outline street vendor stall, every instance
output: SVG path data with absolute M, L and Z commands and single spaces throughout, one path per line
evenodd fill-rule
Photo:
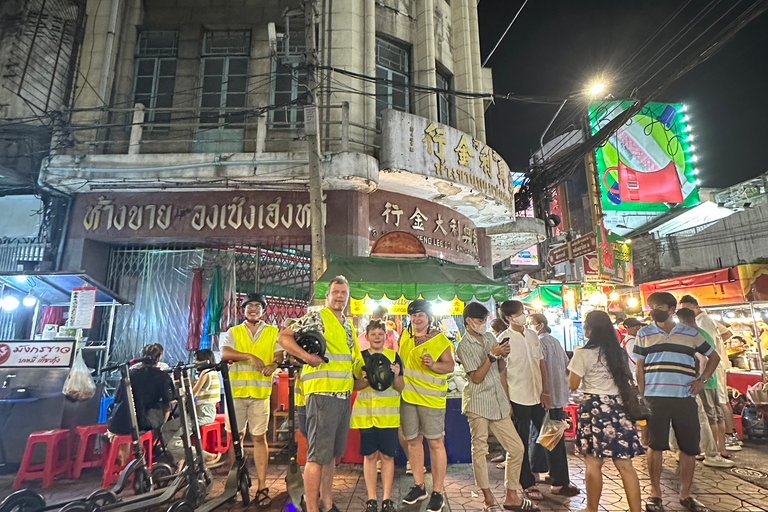
M 715 320 L 728 324 L 735 338 L 743 338 L 745 343 L 737 348 L 733 342 L 727 355 L 734 361 L 738 362 L 741 368 L 728 368 L 727 385 L 745 393 L 747 386 L 765 380 L 764 350 L 768 348 L 768 264 L 750 264 L 735 266 L 722 269 L 642 284 L 640 286 L 643 304 L 647 309 L 647 299 L 650 294 L 656 292 L 670 292 L 679 300 L 684 295 L 689 294 L 695 297 L 699 303 Z
M 456 301 L 467 302 L 473 300 L 486 303 L 492 299 L 501 302 L 508 298 L 507 285 L 495 282 L 487 277 L 476 267 L 445 262 L 441 260 L 424 258 L 410 259 L 383 257 L 351 257 L 331 256 L 327 269 L 315 285 L 315 298 L 323 299 L 329 283 L 335 276 L 344 275 L 349 282 L 351 299 L 360 301 L 371 300 L 377 303 L 390 306 L 394 303 L 407 303 L 420 297 L 440 306 L 445 305 L 444 315 L 449 319 L 450 307 Z M 467 419 L 461 413 L 461 390 L 454 386 L 447 398 L 445 427 L 446 431 L 446 450 L 449 463 L 471 463 L 470 437 Z M 348 445 L 357 451 L 358 431 L 350 430 Z M 398 464 L 405 464 L 404 454 L 398 453 L 396 460 Z M 464 379 L 463 371 L 458 365 L 455 374 Z
M 572 351 L 574 347 L 583 344 L 583 329 L 579 310 L 582 303 L 582 286 L 579 282 L 574 284 L 541 284 L 524 296 L 518 299 L 529 308 L 546 316 L 553 336 L 560 341 L 566 351 Z
M 96 394 L 87 400 L 77 401 L 64 396 L 62 389 L 79 350 L 83 352 L 85 361 L 96 371 L 106 361 L 112 341 L 112 325 L 116 306 L 128 303 L 84 273 L 15 273 L 0 275 L 0 305 L 3 310 L 4 340 L 0 340 L 0 379 L 2 386 L 0 393 L 0 469 L 20 462 L 27 438 L 31 432 L 57 428 L 68 428 L 81 424 L 96 423 L 102 390 L 97 386 Z M 101 307 L 107 308 L 107 325 L 89 329 L 95 309 Z

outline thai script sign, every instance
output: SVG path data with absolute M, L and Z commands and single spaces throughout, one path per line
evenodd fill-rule
M 2 341 L 0 345 L 0 368 L 25 367 L 69 367 L 71 364 L 74 342 L 70 341 Z

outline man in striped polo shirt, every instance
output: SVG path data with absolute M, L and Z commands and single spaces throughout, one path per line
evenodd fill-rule
M 640 393 L 646 397 L 652 412 L 647 424 L 649 437 L 648 466 L 651 483 L 651 496 L 646 502 L 646 512 L 660 512 L 664 510 L 661 496 L 660 479 L 662 468 L 663 451 L 669 449 L 669 430 L 671 422 L 680 449 L 679 456 L 681 482 L 679 496 L 681 505 L 693 512 L 705 512 L 707 508 L 689 494 L 695 468 L 695 456 L 699 454 L 700 428 L 698 417 L 698 408 L 695 396 L 703 390 L 705 382 L 716 370 L 720 357 L 696 330 L 683 324 L 677 324 L 671 319 L 677 308 L 677 300 L 672 294 L 665 292 L 656 292 L 647 297 L 653 322 L 638 332 L 635 345 L 637 383 Z M 694 355 L 698 352 L 708 358 L 706 366 L 699 375 L 696 370 Z

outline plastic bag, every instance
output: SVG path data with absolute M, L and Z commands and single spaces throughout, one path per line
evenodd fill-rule
M 551 419 L 549 414 L 546 414 L 543 421 L 537 441 L 540 444 L 548 450 L 552 451 L 563 437 L 564 433 L 568 426 L 567 421 L 555 420 Z
M 66 396 L 77 401 L 84 401 L 93 397 L 96 392 L 96 385 L 91 375 L 91 371 L 86 365 L 82 356 L 82 352 L 78 351 L 76 355 L 71 369 L 64 384 L 62 392 Z

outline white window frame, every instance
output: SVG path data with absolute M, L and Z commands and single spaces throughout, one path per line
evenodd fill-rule
M 219 92 L 219 108 L 226 109 L 230 64 L 232 59 L 246 59 L 245 75 L 246 83 L 246 91 L 244 92 L 246 103 L 242 108 L 244 112 L 247 108 L 249 71 L 250 65 L 251 30 L 237 30 L 235 31 L 205 31 L 203 38 L 203 44 L 200 62 L 200 82 L 201 86 L 198 105 L 200 112 L 198 116 L 198 123 L 202 129 L 208 130 L 212 129 L 241 128 L 245 122 L 227 122 L 226 118 L 228 113 L 224 110 L 219 111 L 217 123 L 202 122 L 203 113 L 208 114 L 213 107 L 202 107 L 204 95 L 203 85 L 205 76 L 206 60 L 223 59 L 221 79 L 221 88 Z M 246 43 L 243 47 L 246 51 L 229 53 L 229 50 L 221 52 L 207 49 L 208 36 L 223 32 L 241 32 L 245 37 Z
M 395 109 L 410 113 L 410 91 L 409 87 L 410 83 L 410 51 L 404 47 L 381 38 L 376 37 L 376 64 L 377 78 L 380 72 L 384 72 L 386 81 L 388 82 L 376 85 L 385 87 L 387 89 L 386 98 L 381 98 L 377 92 L 376 99 L 377 123 L 380 123 L 381 115 L 381 111 L 385 109 Z M 396 51 L 401 52 L 401 65 L 399 70 L 389 66 L 379 58 L 379 46 L 385 46 L 391 51 Z M 403 77 L 405 104 L 404 109 L 393 105 L 394 88 L 393 81 L 395 77 Z
M 154 67 L 149 101 L 148 105 L 143 103 L 145 108 L 145 115 L 144 119 L 147 126 L 143 129 L 148 130 L 170 129 L 168 126 L 149 126 L 155 122 L 160 74 L 162 63 L 171 61 L 177 64 L 178 54 L 178 37 L 179 35 L 177 31 L 163 31 L 147 30 L 139 33 L 137 40 L 134 56 L 134 68 L 132 90 L 131 98 L 134 100 L 132 105 L 139 102 L 136 97 L 139 77 L 139 68 L 142 63 L 148 61 L 154 62 Z M 174 40 L 173 46 L 169 48 L 157 48 L 153 52 L 143 52 L 141 47 L 143 39 L 153 33 L 155 34 L 160 33 L 173 34 Z M 175 81 L 176 70 L 174 66 L 174 85 Z M 173 101 L 173 91 L 171 97 L 171 104 Z

